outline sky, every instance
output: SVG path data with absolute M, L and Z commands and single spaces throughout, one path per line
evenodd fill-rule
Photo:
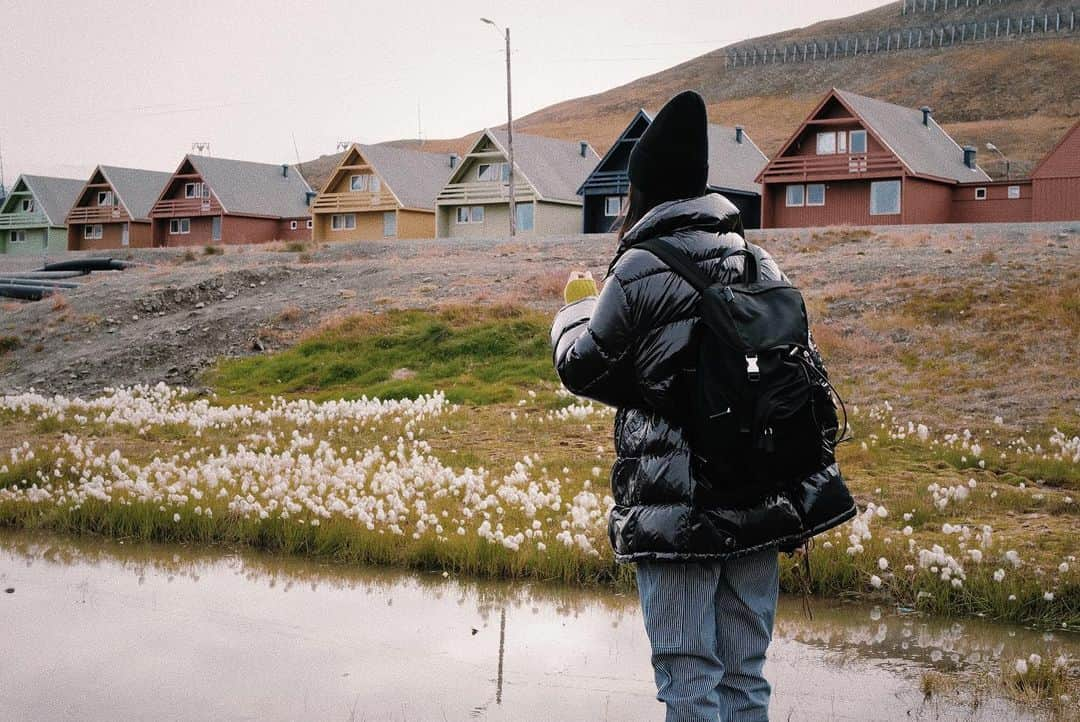
M 502 35 L 479 19 L 486 16 L 511 29 L 514 114 L 516 118 L 559 101 L 603 91 L 734 42 L 880 6 L 883 0 L 758 0 L 577 2 L 498 0 L 454 2 L 359 2 L 355 0 L 280 1 L 124 0 L 96 3 L 49 0 L 0 0 L 0 148 L 8 187 L 20 172 L 83 178 L 98 164 L 172 171 L 195 142 L 209 142 L 211 155 L 274 163 L 293 162 L 335 152 L 338 141 L 376 142 L 402 138 L 452 138 L 505 122 L 505 70 Z

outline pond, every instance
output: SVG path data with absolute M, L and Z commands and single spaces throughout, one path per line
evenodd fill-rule
M 262 554 L 114 542 L 0 530 L 0 590 L 0 620 L 0 705 L 5 719 L 456 720 L 662 720 L 662 706 L 655 700 L 646 640 L 635 596 L 547 585 L 467 580 L 430 573 L 326 564 Z M 804 618 L 799 600 L 784 598 L 766 672 L 775 685 L 770 717 L 777 720 L 1034 719 L 1031 712 L 993 695 L 976 692 L 1002 665 L 1035 652 L 1049 660 L 1061 652 L 1080 657 L 1078 637 L 970 621 L 928 619 L 878 607 L 816 601 L 813 622 Z M 963 691 L 924 701 L 919 679 L 929 670 L 962 672 Z

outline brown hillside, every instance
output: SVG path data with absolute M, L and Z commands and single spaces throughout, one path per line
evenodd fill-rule
M 677 91 L 693 87 L 706 97 L 712 122 L 730 125 L 741 124 L 766 155 L 774 154 L 808 112 L 830 87 L 838 87 L 912 107 L 931 105 L 939 122 L 960 142 L 978 147 L 980 164 L 993 176 L 1004 176 L 1004 166 L 984 148 L 991 141 L 1012 160 L 1013 175 L 1026 173 L 1080 115 L 1080 34 L 1014 39 L 795 64 L 767 64 L 733 68 L 725 66 L 725 47 L 682 64 L 599 94 L 564 101 L 518 119 L 515 130 L 568 139 L 587 139 L 602 154 L 640 106 L 654 110 Z M 1036 13 L 1065 4 L 1044 0 L 1019 0 L 934 13 L 901 14 L 899 1 L 847 18 L 822 22 L 807 27 L 741 42 L 735 46 L 771 45 L 856 32 L 874 32 L 937 23 Z M 434 151 L 463 150 L 474 135 L 465 138 L 424 143 Z

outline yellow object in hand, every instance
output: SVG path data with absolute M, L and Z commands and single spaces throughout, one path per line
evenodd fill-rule
M 598 291 L 596 283 L 592 276 L 591 272 L 587 271 L 583 273 L 579 272 L 572 272 L 564 289 L 564 299 L 566 304 L 570 304 L 588 297 L 597 295 Z

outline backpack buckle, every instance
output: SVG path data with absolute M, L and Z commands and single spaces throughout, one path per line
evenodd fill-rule
M 755 355 L 747 355 L 746 357 L 748 379 L 752 382 L 756 382 L 760 377 L 760 371 L 758 365 L 758 357 Z

